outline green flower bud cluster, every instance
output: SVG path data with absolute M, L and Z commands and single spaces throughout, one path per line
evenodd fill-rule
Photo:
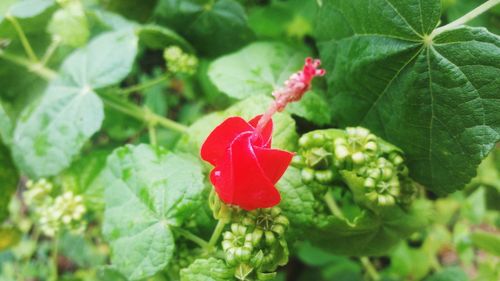
M 388 206 L 397 204 L 408 205 L 414 200 L 416 188 L 408 177 L 408 171 L 403 159 L 396 148 L 377 137 L 368 130 L 361 127 L 351 127 L 344 130 L 333 129 L 316 131 L 303 135 L 299 140 L 299 152 L 292 161 L 292 165 L 301 169 L 302 180 L 310 187 L 316 198 L 322 198 L 330 186 L 345 179 L 341 174 L 345 171 L 355 172 L 362 180 L 362 186 L 358 187 L 365 194 L 367 201 L 378 206 Z M 347 184 L 352 188 L 352 182 Z
M 299 140 L 299 151 L 297 155 L 295 155 L 292 161 L 292 165 L 297 168 L 301 169 L 301 176 L 304 183 L 307 183 L 317 198 L 322 198 L 325 194 L 328 188 L 328 185 L 334 182 L 339 177 L 338 170 L 334 165 L 333 150 L 333 137 L 326 131 L 316 131 L 311 133 L 303 135 Z
M 275 275 L 275 271 L 278 266 L 285 265 L 288 261 L 288 247 L 285 238 L 285 234 L 289 224 L 288 220 L 281 212 L 280 207 L 272 207 L 274 208 L 259 209 L 245 213 L 242 217 L 241 222 L 231 224 L 230 231 L 225 232 L 223 235 L 222 247 L 226 256 L 227 265 L 235 268 L 235 277 L 239 280 L 272 280 Z
M 40 230 L 47 236 L 53 236 L 63 228 L 78 231 L 83 230 L 85 226 L 81 219 L 86 211 L 82 196 L 78 195 L 74 195 L 70 190 L 61 195 L 54 197 L 50 195 L 54 188 L 53 184 L 45 179 L 41 179 L 35 182 L 31 181 L 26 182 L 27 190 L 23 194 L 26 203 L 32 210 L 40 226 Z
M 53 188 L 53 184 L 48 181 L 44 178 L 43 178 L 35 182 L 31 180 L 27 181 L 26 184 L 27 190 L 23 192 L 23 197 L 25 201 L 28 206 L 35 205 L 41 205 L 47 198 L 50 194 Z
M 334 148 L 335 164 L 338 168 L 351 170 L 352 168 L 361 166 L 374 159 L 379 151 L 379 146 L 377 143 L 377 137 L 369 132 L 367 129 L 360 127 L 351 128 L 346 128 L 346 137 L 342 138 L 336 138 L 334 141 Z
M 43 233 L 48 236 L 54 236 L 62 227 L 77 231 L 81 231 L 84 229 L 84 225 L 81 221 L 82 217 L 86 211 L 86 209 L 84 205 L 82 196 L 73 194 L 72 192 L 68 191 L 54 199 L 52 204 L 45 204 L 38 209 L 40 227 Z
M 363 168 L 359 172 L 364 178 L 365 194 L 368 200 L 381 206 L 387 206 L 394 205 L 401 193 L 398 172 L 394 164 L 385 158 L 380 157 Z
M 178 73 L 191 75 L 195 73 L 198 65 L 198 59 L 193 55 L 184 53 L 180 47 L 176 46 L 172 46 L 164 49 L 163 57 L 167 63 L 168 70 L 172 73 Z

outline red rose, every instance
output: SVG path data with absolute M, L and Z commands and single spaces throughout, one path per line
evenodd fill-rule
M 256 128 L 261 114 L 248 122 L 239 117 L 231 117 L 227 119 L 213 130 L 204 143 L 201 149 L 201 158 L 215 166 L 211 173 L 210 178 L 221 200 L 228 204 L 236 205 L 246 210 L 251 210 L 259 208 L 267 208 L 277 205 L 280 201 L 280 195 L 275 185 L 286 170 L 294 154 L 286 151 L 271 148 L 271 143 L 273 127 L 272 121 L 269 121 L 261 131 L 263 133 L 257 133 Z

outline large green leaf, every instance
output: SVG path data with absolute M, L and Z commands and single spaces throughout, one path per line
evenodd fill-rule
M 53 83 L 48 88 L 40 101 L 34 103 L 24 111 L 18 120 L 13 139 L 13 155 L 17 165 L 30 176 L 35 177 L 54 175 L 69 165 L 72 159 L 79 151 L 83 145 L 100 127 L 103 117 L 103 106 L 101 101 L 91 89 L 83 89 L 68 86 L 58 83 Z
M 283 43 L 276 43 L 258 42 L 250 45 L 232 54 L 224 56 L 214 61 L 209 68 L 209 77 L 220 90 L 230 96 L 238 99 L 242 99 L 254 95 L 265 94 L 270 95 L 274 89 L 281 87 L 291 74 L 301 68 L 307 55 L 306 52 L 297 50 Z
M 236 99 L 242 99 L 257 95 L 266 95 L 271 96 L 272 92 L 277 89 L 284 86 L 284 82 L 295 72 L 301 69 L 307 56 L 307 52 L 295 49 L 283 43 L 275 43 L 260 42 L 251 44 L 237 52 L 220 58 L 214 61 L 210 66 L 208 74 L 210 78 L 219 90 Z M 311 92 L 306 94 L 302 100 L 289 106 L 288 111 L 298 115 L 321 125 L 328 123 L 330 119 L 330 112 L 329 107 L 325 99 L 317 92 Z
M 0 205 L 0 224 L 5 220 L 8 215 L 8 204 L 13 194 L 17 187 L 18 178 L 18 174 L 15 168 L 11 158 L 9 150 L 0 142 Z
M 316 219 L 315 207 L 317 203 L 312 192 L 309 187 L 302 182 L 302 178 L 299 170 L 293 167 L 289 167 L 286 172 L 277 184 L 277 187 L 280 192 L 282 199 L 279 206 L 281 207 L 291 223 L 291 230 L 298 233 L 305 231 L 312 225 Z
M 12 129 L 13 127 L 12 122 L 10 118 L 6 112 L 2 104 L 0 102 L 0 142 L 2 142 L 6 144 L 9 144 L 11 139 Z
M 95 38 L 85 47 L 79 49 L 70 55 L 63 64 L 60 71 L 63 79 L 69 84 L 73 84 L 83 88 L 88 87 L 93 89 L 97 89 L 112 85 L 117 83 L 124 79 L 131 71 L 138 49 L 138 39 L 133 30 L 125 29 L 124 30 L 104 33 Z
M 195 260 L 192 264 L 185 268 L 180 271 L 180 281 L 225 281 L 234 280 L 232 270 L 228 268 L 223 260 L 212 258 L 206 259 L 199 259 Z
M 120 32 L 112 32 L 103 34 L 94 39 L 89 45 L 75 51 L 64 62 L 60 71 L 60 77 L 51 83 L 40 100 L 34 103 L 23 112 L 16 125 L 13 141 L 13 155 L 18 166 L 30 176 L 38 177 L 55 175 L 63 169 L 69 166 L 72 160 L 78 153 L 84 144 L 101 126 L 103 118 L 103 107 L 102 102 L 96 94 L 94 90 L 120 82 L 131 70 L 137 51 L 137 38 L 131 30 L 125 30 Z
M 254 35 L 248 26 L 244 8 L 237 2 L 233 0 L 160 0 L 155 12 L 156 16 L 160 22 L 168 26 L 172 26 L 198 48 L 200 52 L 206 55 L 213 56 L 235 50 L 253 39 Z
M 406 153 L 411 174 L 415 179 L 438 194 L 446 194 L 462 187 L 472 178 L 478 165 L 500 138 L 500 56 L 500 39 L 483 28 L 460 27 L 450 30 L 431 34 L 438 24 L 440 15 L 440 0 L 411 0 L 405 1 L 383 0 L 355 0 L 351 1 L 327 0 L 319 11 L 317 31 L 322 59 L 327 70 L 330 92 L 335 95 L 331 103 L 335 116 L 341 126 L 362 125 L 369 128 L 377 134 L 402 148 Z
M 14 1 L 6 1 L 7 3 L 12 2 L 11 6 L 8 7 L 0 16 L 0 23 L 3 15 L 9 15 L 18 18 L 30 18 L 42 13 L 49 8 L 54 5 L 55 1 L 53 0 L 21 0 L 14 3 Z
M 0 36 L 3 38 L 17 39 L 17 33 L 12 23 L 5 18 L 8 16 L 15 18 L 22 28 L 25 33 L 30 33 L 45 27 L 45 24 L 49 18 L 50 14 L 55 10 L 55 0 L 2 0 L 0 4 Z M 38 34 L 43 36 L 45 34 Z M 31 40 L 34 39 L 30 37 Z
M 148 47 L 152 49 L 163 49 L 171 45 L 177 45 L 186 50 L 192 52 L 193 48 L 188 42 L 174 31 L 168 28 L 161 26 L 153 24 L 149 24 L 138 27 L 138 33 L 141 44 L 143 44 Z
M 318 221 L 316 225 L 308 236 L 312 243 L 317 246 L 336 254 L 355 256 L 372 255 L 381 255 L 385 254 L 404 238 L 421 229 L 428 223 L 429 216 L 428 211 L 429 207 L 427 202 L 416 201 L 410 210 L 404 210 L 396 206 L 381 209 L 378 214 L 368 210 L 365 210 L 351 222 L 341 218 L 330 216 L 326 220 Z
M 117 149 L 108 159 L 107 168 L 110 174 L 105 180 L 106 185 L 105 196 L 106 207 L 103 232 L 107 240 L 111 243 L 112 253 L 112 263 L 119 271 L 132 280 L 141 279 L 150 276 L 163 269 L 171 259 L 174 249 L 174 238 L 171 230 L 171 226 L 178 226 L 198 209 L 201 203 L 199 199 L 204 188 L 201 168 L 196 160 L 186 156 L 169 153 L 161 149 L 145 145 L 133 146 L 128 145 Z

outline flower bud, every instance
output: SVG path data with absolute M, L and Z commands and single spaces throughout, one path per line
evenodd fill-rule
M 314 179 L 314 173 L 315 173 L 313 169 L 309 168 L 304 168 L 303 170 L 302 168 L 301 174 L 303 182 L 306 183 L 312 182 Z
M 197 58 L 193 55 L 184 53 L 180 47 L 176 46 L 165 48 L 164 53 L 164 58 L 167 63 L 168 70 L 173 73 L 182 73 L 191 75 L 195 73 L 197 68 L 198 62 Z

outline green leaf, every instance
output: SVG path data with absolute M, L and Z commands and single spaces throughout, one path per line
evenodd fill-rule
M 0 142 L 2 142 L 6 144 L 10 144 L 12 136 L 12 129 L 13 127 L 11 119 L 5 111 L 3 106 L 0 102 Z
M 176 45 L 180 47 L 186 51 L 192 52 L 193 48 L 184 38 L 179 35 L 174 31 L 168 28 L 154 24 L 142 25 L 138 30 L 138 34 L 140 42 L 149 48 L 154 49 L 163 49 L 171 45 Z
M 298 102 L 295 102 L 288 105 L 287 111 L 291 113 L 304 118 L 318 125 L 325 125 L 330 123 L 331 117 L 331 112 L 330 107 L 323 95 L 316 91 L 312 90 L 304 95 L 302 99 Z
M 145 0 L 141 1 L 131 0 L 108 0 L 105 2 L 100 2 L 106 9 L 122 15 L 130 19 L 136 20 L 140 22 L 144 22 L 150 19 L 153 10 L 157 0 Z
M 225 281 L 234 280 L 232 270 L 227 267 L 224 261 L 219 259 L 213 258 L 209 258 L 207 259 L 198 259 L 193 262 L 189 267 L 185 268 L 180 271 L 180 281 Z
M 391 261 L 390 266 L 386 270 L 390 275 L 394 275 L 398 276 L 405 277 L 405 280 L 422 280 L 428 274 L 431 269 L 431 261 L 429 257 L 430 255 L 420 248 L 415 249 L 410 247 L 405 242 L 401 242 L 390 255 Z
M 271 43 L 259 42 L 251 44 L 237 52 L 229 55 L 224 56 L 214 61 L 209 68 L 209 76 L 212 81 L 221 91 L 234 98 L 241 99 L 256 95 L 271 95 L 274 89 L 282 86 L 292 73 L 300 69 L 304 62 L 307 53 L 302 51 L 298 51 L 282 43 Z
M 482 231 L 478 231 L 471 234 L 470 238 L 475 246 L 483 250 L 491 253 L 497 256 L 500 256 L 500 235 L 493 233 L 486 232 Z
M 199 199 L 204 187 L 200 165 L 192 158 L 167 152 L 158 148 L 153 148 L 147 145 L 133 146 L 129 145 L 117 149 L 108 159 L 107 167 L 109 175 L 105 180 L 106 185 L 105 196 L 106 205 L 103 232 L 107 240 L 111 243 L 112 253 L 111 259 L 114 266 L 123 274 L 133 280 L 145 278 L 153 275 L 164 268 L 171 259 L 174 249 L 174 239 L 170 226 L 179 226 L 199 208 L 201 203 Z
M 111 149 L 97 149 L 89 153 L 83 155 L 77 160 L 73 162 L 71 166 L 60 175 L 62 185 L 76 194 L 82 194 L 87 207 L 91 209 L 100 210 L 104 208 L 104 195 L 105 185 L 104 180 L 105 176 L 106 159 L 111 153 Z
M 421 201 L 415 201 L 410 210 L 406 211 L 397 206 L 389 207 L 379 210 L 379 214 L 368 210 L 365 210 L 352 222 L 336 217 L 330 216 L 326 220 L 318 221 L 316 227 L 310 230 L 308 236 L 313 245 L 329 251 L 335 254 L 354 256 L 374 256 L 383 255 L 393 248 L 404 238 L 424 227 L 428 222 L 429 215 L 428 213 L 429 207 L 427 202 Z
M 328 74 L 329 90 L 334 95 L 332 103 L 335 118 L 341 126 L 360 125 L 367 127 L 383 138 L 402 148 L 405 152 L 412 177 L 433 191 L 442 195 L 463 187 L 473 176 L 480 162 L 500 139 L 500 105 L 497 93 L 500 87 L 500 39 L 482 28 L 460 27 L 430 36 L 440 19 L 440 2 L 435 0 L 420 0 L 397 1 L 377 0 L 373 1 L 361 0 L 347 1 L 325 0 L 318 16 L 317 31 L 321 56 Z
M 425 279 L 425 281 L 468 281 L 469 279 L 466 274 L 461 268 L 457 267 L 449 267 L 435 274 L 430 277 Z
M 244 45 L 254 38 L 254 34 L 248 26 L 244 8 L 237 2 L 233 0 L 160 0 L 155 12 L 156 16 L 159 22 L 167 26 L 171 26 L 185 37 L 205 55 L 214 56 L 233 51 Z
M 235 53 L 221 57 L 213 62 L 209 68 L 208 75 L 217 88 L 231 97 L 238 99 L 242 99 L 257 95 L 266 95 L 270 96 L 274 90 L 283 87 L 284 82 L 294 73 L 301 69 L 304 63 L 304 60 L 307 55 L 305 51 L 298 50 L 282 43 L 273 43 L 259 42 L 250 45 Z M 306 93 L 302 100 L 296 103 L 292 103 L 288 109 L 288 111 L 320 125 L 324 125 L 330 121 L 330 111 L 329 106 L 324 98 L 319 94 L 314 92 Z
M 185 134 L 180 141 L 178 146 L 181 150 L 195 152 L 198 156 L 199 148 L 213 129 L 227 118 L 231 116 L 240 116 L 246 120 L 249 120 L 256 116 L 265 112 L 272 99 L 263 95 L 259 95 L 248 98 L 237 103 L 223 111 L 211 113 L 201 118 L 190 126 L 188 134 Z M 284 150 L 294 151 L 297 142 L 298 136 L 295 130 L 295 122 L 287 113 L 278 113 L 273 118 L 274 126 L 272 146 L 276 148 L 286 149 Z
M 314 223 L 316 216 L 314 207 L 317 204 L 313 194 L 307 185 L 303 184 L 299 168 L 289 167 L 283 176 L 277 184 L 277 187 L 280 192 L 282 200 L 279 205 L 290 221 L 292 230 L 295 231 L 306 231 Z
M 112 85 L 117 83 L 124 79 L 130 72 L 133 66 L 134 61 L 138 51 L 138 39 L 134 32 L 129 29 L 125 30 L 103 33 L 92 40 L 87 46 L 77 50 L 68 57 L 63 64 L 60 70 L 62 78 L 69 84 L 73 84 L 83 88 L 88 87 L 93 89 L 97 89 Z
M 10 154 L 9 150 L 0 142 L 0 200 L 0 225 L 8 216 L 8 208 L 9 202 L 13 194 L 17 188 L 18 178 L 18 173 L 13 164 Z
M 33 17 L 42 13 L 46 10 L 51 7 L 55 4 L 55 0 L 20 0 L 15 3 L 8 8 L 4 15 L 9 15 L 18 18 L 28 18 Z M 2 19 L 0 14 L 0 23 Z
M 55 175 L 68 166 L 88 139 L 100 129 L 103 119 L 103 103 L 95 93 L 95 89 L 112 85 L 121 81 L 131 70 L 137 51 L 137 38 L 131 30 L 105 33 L 91 41 L 89 45 L 77 50 L 68 57 L 61 66 L 60 77 L 51 83 L 40 100 L 32 104 L 23 112 L 16 125 L 13 142 L 13 155 L 18 166 L 30 176 L 38 177 Z
M 56 81 L 48 87 L 40 101 L 34 103 L 25 110 L 19 118 L 14 132 L 12 152 L 17 166 L 31 177 L 40 177 L 54 175 L 70 165 L 73 158 L 80 150 L 86 141 L 100 128 L 103 118 L 103 106 L 101 101 L 91 88 L 79 88 L 75 86 L 67 86 Z
M 90 35 L 89 25 L 82 4 L 76 1 L 69 3 L 53 14 L 48 26 L 48 32 L 54 37 L 59 40 L 64 44 L 73 47 L 78 47 L 84 45 L 87 41 Z

